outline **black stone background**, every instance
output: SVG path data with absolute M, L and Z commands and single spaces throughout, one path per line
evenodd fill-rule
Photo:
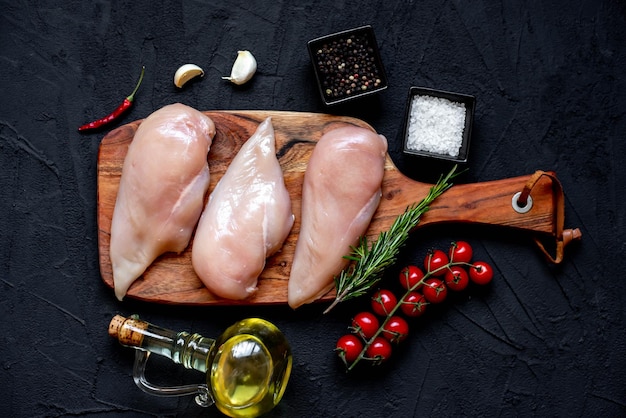
M 218 411 L 198 408 L 191 398 L 159 399 L 138 391 L 131 378 L 133 352 L 107 337 L 107 325 L 114 313 L 137 314 L 158 325 L 215 337 L 229 324 L 245 316 L 262 316 L 276 323 L 290 339 L 295 357 L 292 379 L 281 404 L 269 415 L 277 417 L 533 416 L 537 417 L 626 416 L 625 253 L 625 205 L 626 4 L 618 0 L 530 1 L 448 1 L 424 0 L 351 2 L 342 0 L 288 1 L 0 1 L 0 364 L 0 415 L 6 417 L 73 416 L 219 416 Z M 538 169 L 555 170 L 565 189 L 566 227 L 581 227 L 583 241 L 568 248 L 565 262 L 556 268 L 545 261 L 527 235 L 494 228 L 455 225 L 425 228 L 415 233 L 385 280 L 393 281 L 402 264 L 420 260 L 428 248 L 462 238 L 474 244 L 476 256 L 495 265 L 496 277 L 488 289 L 463 293 L 412 324 L 411 334 L 385 366 L 347 374 L 333 352 L 335 341 L 346 329 L 353 314 L 368 306 L 366 300 L 356 300 L 322 316 L 323 305 L 312 305 L 293 312 L 289 307 L 196 307 L 162 306 L 132 301 L 118 302 L 99 276 L 96 213 L 96 167 L 99 142 L 107 132 L 79 135 L 77 126 L 108 113 L 131 91 L 142 64 L 148 70 L 134 107 L 119 123 L 142 119 L 163 105 L 179 101 L 202 110 L 254 109 L 326 112 L 361 117 L 389 139 L 391 157 L 404 172 L 419 180 L 438 175 L 444 170 L 402 160 L 400 139 L 408 87 L 422 86 L 476 95 L 477 105 L 468 173 L 458 182 L 486 181 L 528 174 Z M 374 27 L 391 87 L 373 99 L 327 109 L 318 98 L 306 47 L 308 39 L 366 24 Z M 240 88 L 224 82 L 238 49 L 252 50 L 260 67 L 252 82 Z M 163 370 L 148 372 L 153 381 L 172 384 L 198 382 L 200 375 L 170 364 L 154 362 Z M 191 61 L 206 69 L 205 78 L 178 91 L 171 82 L 176 68 Z

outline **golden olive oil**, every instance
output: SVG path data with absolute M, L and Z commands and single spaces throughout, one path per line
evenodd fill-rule
M 215 340 L 186 332 L 175 332 L 152 325 L 135 317 L 127 319 L 116 315 L 109 326 L 109 334 L 116 338 L 124 345 L 170 358 L 174 362 L 207 374 L 206 380 L 208 388 L 217 408 L 226 415 L 233 417 L 256 417 L 269 411 L 281 400 L 290 376 L 292 365 L 292 355 L 288 341 L 277 327 L 269 322 L 258 318 L 248 318 L 234 324 Z M 149 393 L 165 396 L 172 393 L 172 388 L 159 389 L 150 384 Z M 143 386 L 141 377 L 139 387 L 146 390 Z

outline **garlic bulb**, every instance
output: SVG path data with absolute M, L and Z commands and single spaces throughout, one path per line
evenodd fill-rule
M 255 73 L 257 68 L 257 62 L 253 55 L 249 51 L 245 50 L 243 51 L 239 51 L 236 59 L 234 63 L 229 77 L 221 77 L 224 79 L 238 85 L 242 85 L 251 79 Z

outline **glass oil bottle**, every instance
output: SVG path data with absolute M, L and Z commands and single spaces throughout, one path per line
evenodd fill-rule
M 137 349 L 133 374 L 136 385 L 145 392 L 159 396 L 177 396 L 195 394 L 197 403 L 202 406 L 215 405 L 222 413 L 232 417 L 254 417 L 264 414 L 276 406 L 282 398 L 290 376 L 293 361 L 289 343 L 279 329 L 268 321 L 257 318 L 244 319 L 234 324 L 215 340 L 196 334 L 168 330 L 141 320 L 135 315 L 128 318 L 117 315 L 110 321 L 109 334 L 123 345 Z M 146 380 L 145 371 L 148 357 L 151 353 L 163 356 L 184 367 L 206 373 L 206 384 L 165 387 L 155 386 Z

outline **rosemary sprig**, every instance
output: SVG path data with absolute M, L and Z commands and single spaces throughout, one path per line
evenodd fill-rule
M 427 196 L 418 203 L 408 206 L 402 214 L 397 217 L 389 230 L 381 232 L 375 242 L 370 246 L 365 236 L 360 239 L 357 245 L 351 247 L 352 252 L 346 256 L 352 263 L 347 267 L 335 278 L 336 296 L 334 301 L 323 313 L 327 313 L 341 302 L 364 295 L 381 279 L 384 271 L 395 262 L 400 249 L 408 238 L 409 232 L 417 226 L 422 215 L 428 211 L 431 203 L 452 186 L 451 180 L 458 175 L 456 164 L 447 175 L 440 177 L 436 184 L 431 187 Z

